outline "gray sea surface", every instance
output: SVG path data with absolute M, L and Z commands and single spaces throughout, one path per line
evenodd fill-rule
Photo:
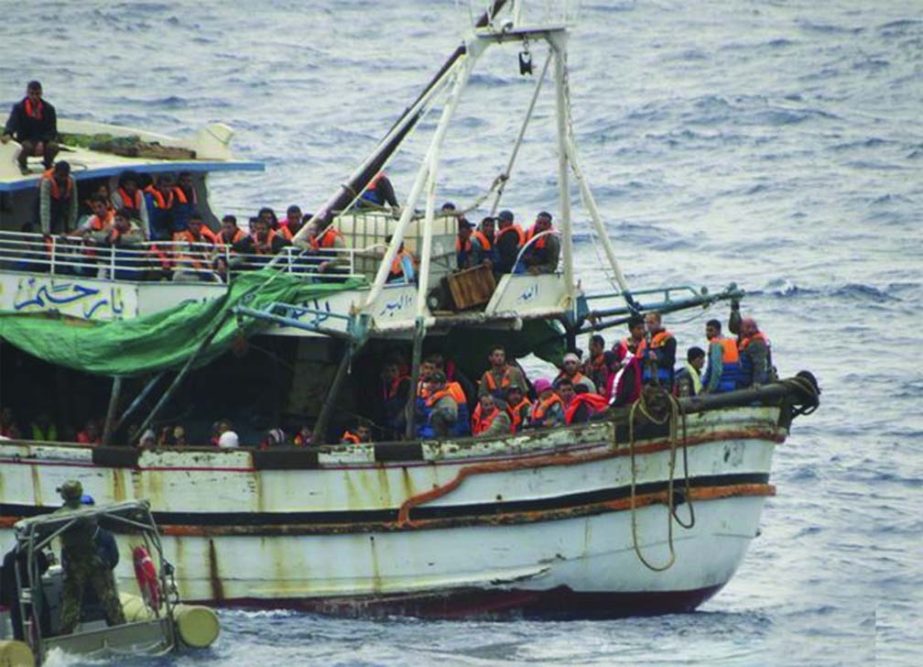
M 339 620 L 292 612 L 222 611 L 222 637 L 209 651 L 131 664 L 172 665 L 909 665 L 923 665 L 923 409 L 923 9 L 920 2 L 677 0 L 585 0 L 570 44 L 571 88 L 579 153 L 629 281 L 636 288 L 688 283 L 718 289 L 734 280 L 750 292 L 744 305 L 772 339 L 775 361 L 784 375 L 810 368 L 823 384 L 823 405 L 816 414 L 796 421 L 791 438 L 777 450 L 773 478 L 779 493 L 767 503 L 761 530 L 736 576 L 723 591 L 694 614 L 605 622 L 452 622 Z M 370 150 L 460 39 L 469 16 L 467 4 L 444 0 L 126 1 L 0 0 L 0 102 L 5 109 L 22 96 L 26 80 L 40 79 L 60 115 L 180 134 L 220 120 L 236 128 L 236 153 L 266 163 L 266 173 L 215 176 L 210 184 L 215 211 L 252 215 L 261 205 L 318 207 Z M 487 55 L 449 136 L 440 174 L 440 197 L 469 203 L 502 172 L 533 83 L 519 74 L 515 49 Z M 556 210 L 556 160 L 551 102 L 541 103 L 503 203 L 528 221 L 540 209 Z M 608 288 L 587 215 L 578 209 L 576 254 L 584 288 Z M 407 193 L 434 120 L 432 115 L 388 171 L 400 194 Z M 702 342 L 704 320 L 726 315 L 724 308 L 668 318 L 682 349 Z M 52 665 L 97 664 L 55 655 Z

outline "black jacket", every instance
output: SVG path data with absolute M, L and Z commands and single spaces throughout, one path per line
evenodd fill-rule
M 20 102 L 14 105 L 6 124 L 4 133 L 12 136 L 18 141 L 46 142 L 55 140 L 57 136 L 56 112 L 54 107 L 42 99 L 42 119 L 31 118 L 26 112 L 25 103 L 28 98 L 24 98 Z

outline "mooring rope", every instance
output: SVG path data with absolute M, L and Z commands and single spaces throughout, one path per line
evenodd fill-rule
M 661 418 L 657 418 L 651 411 L 647 403 L 648 399 L 643 390 L 638 399 L 632 404 L 629 415 L 629 446 L 631 473 L 630 492 L 630 506 L 633 548 L 640 561 L 649 569 L 656 572 L 668 570 L 676 562 L 676 557 L 673 533 L 673 523 L 674 519 L 682 528 L 691 529 L 695 524 L 695 518 L 689 474 L 687 445 L 686 415 L 677 399 L 668 392 L 657 388 L 658 396 L 665 396 L 670 410 Z M 667 498 L 668 511 L 667 520 L 667 536 L 669 552 L 669 559 L 664 565 L 654 565 L 643 555 L 638 538 L 636 496 L 637 474 L 635 459 L 635 419 L 638 411 L 650 422 L 657 425 L 669 424 L 670 459 Z M 682 415 L 682 439 L 685 492 L 685 501 L 690 507 L 690 518 L 687 524 L 676 514 L 674 483 L 679 415 Z

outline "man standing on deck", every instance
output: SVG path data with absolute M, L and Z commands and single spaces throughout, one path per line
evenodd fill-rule
M 55 107 L 42 99 L 42 84 L 38 81 L 31 81 L 27 84 L 26 97 L 13 106 L 0 140 L 4 145 L 13 138 L 21 144 L 22 149 L 18 157 L 20 169 L 23 174 L 28 174 L 27 157 L 41 155 L 46 170 L 51 168 L 56 154 L 58 153 L 56 115 Z
M 506 398 L 508 390 L 513 387 L 518 388 L 524 396 L 529 391 L 525 378 L 519 368 L 507 364 L 505 348 L 501 345 L 494 345 L 490 350 L 488 359 L 491 367 L 482 376 L 479 383 L 478 392 L 479 397 L 488 394 L 492 394 L 501 408 L 506 409 Z
M 676 341 L 672 334 L 663 327 L 660 313 L 653 311 L 645 314 L 645 324 L 650 340 L 645 344 L 642 362 L 642 377 L 644 384 L 655 382 L 668 391 L 672 389 L 674 373 L 676 346 Z
M 772 363 L 771 348 L 768 338 L 760 331 L 756 322 L 752 317 L 744 317 L 740 323 L 740 340 L 738 345 L 740 358 L 740 369 L 737 387 L 744 388 L 765 384 L 775 379 L 775 370 Z
M 706 322 L 706 337 L 709 342 L 708 353 L 708 366 L 702 382 L 702 392 L 707 393 L 717 393 L 733 391 L 737 386 L 739 370 L 739 354 L 737 341 L 723 337 L 721 323 L 716 318 Z
M 61 634 L 71 634 L 79 621 L 85 587 L 90 584 L 104 608 L 109 626 L 120 625 L 126 622 L 111 576 L 107 576 L 108 570 L 100 555 L 95 539 L 96 521 L 88 518 L 79 520 L 61 534 L 62 552 L 62 563 L 64 567 L 64 578 L 61 617 Z M 55 514 L 66 514 L 80 510 L 83 490 L 80 481 L 70 480 L 57 489 L 65 504 Z

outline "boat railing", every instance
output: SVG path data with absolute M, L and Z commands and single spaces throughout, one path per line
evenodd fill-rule
M 39 273 L 54 276 L 81 277 L 112 281 L 226 282 L 239 274 L 271 266 L 277 270 L 322 280 L 327 277 L 332 280 L 369 275 L 370 258 L 379 253 L 376 249 L 337 248 L 313 251 L 293 246 L 282 247 L 276 255 L 239 253 L 229 245 L 167 241 L 151 241 L 114 245 L 96 242 L 91 235 L 73 235 L 59 236 L 14 232 L 0 232 L 0 271 Z

